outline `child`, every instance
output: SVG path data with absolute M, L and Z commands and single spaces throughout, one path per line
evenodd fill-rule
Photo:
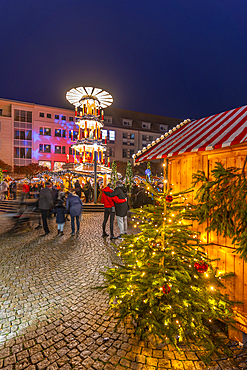
M 65 214 L 67 214 L 68 213 L 64 205 L 63 204 L 62 200 L 59 199 L 56 203 L 55 207 L 54 208 L 53 213 L 56 213 L 56 222 L 58 225 L 58 231 L 57 236 L 62 236 L 64 235 L 63 230 L 65 222 Z

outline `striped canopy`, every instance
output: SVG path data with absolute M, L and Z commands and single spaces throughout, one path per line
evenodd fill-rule
M 239 144 L 247 140 L 247 106 L 242 106 L 242 107 L 204 118 L 194 121 L 187 120 L 181 123 L 141 151 L 134 155 L 135 163 L 169 157 L 184 153 L 210 150 Z

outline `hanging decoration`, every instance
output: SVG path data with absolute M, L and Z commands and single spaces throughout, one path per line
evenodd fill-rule
M 165 198 L 166 201 L 170 203 L 171 202 L 173 201 L 173 197 L 171 195 L 167 195 Z
M 208 269 L 208 265 L 204 262 L 201 263 L 195 262 L 194 266 L 199 273 L 203 273 L 207 271 Z

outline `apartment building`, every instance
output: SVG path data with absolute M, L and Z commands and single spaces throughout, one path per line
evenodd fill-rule
M 51 169 L 60 169 L 68 161 L 73 162 L 75 153 L 71 146 L 76 142 L 78 134 L 78 127 L 75 123 L 74 110 L 4 99 L 0 99 L 0 158 L 5 162 L 11 165 L 26 165 L 32 163 L 38 163 L 46 166 Z M 105 118 L 104 127 L 102 131 L 102 137 L 107 143 L 107 150 L 105 154 L 106 158 L 110 157 L 110 163 L 114 160 L 121 161 L 125 161 L 132 160 L 132 155 L 169 130 L 178 124 L 182 120 L 173 118 L 142 113 L 109 107 L 105 111 Z

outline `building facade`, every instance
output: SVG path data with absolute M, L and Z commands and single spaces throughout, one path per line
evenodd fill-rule
M 75 123 L 74 111 L 71 109 L 67 109 L 41 105 L 4 99 L 0 99 L 0 159 L 12 166 L 16 165 L 18 166 L 36 163 L 46 166 L 51 169 L 60 169 L 67 162 L 74 162 L 76 152 L 70 147 L 76 142 L 78 134 L 78 127 Z M 105 116 L 104 127 L 102 131 L 102 136 L 107 144 L 106 159 L 110 158 L 110 163 L 114 160 L 119 161 L 132 161 L 132 155 L 178 124 L 182 120 L 173 118 L 165 117 L 131 111 L 109 107 L 105 111 Z M 77 159 L 79 162 L 79 155 Z

